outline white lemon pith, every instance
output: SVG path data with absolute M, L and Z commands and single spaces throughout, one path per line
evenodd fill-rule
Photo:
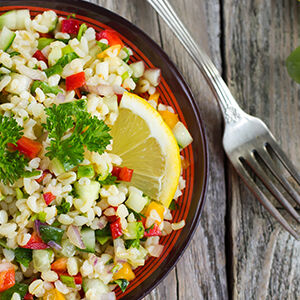
M 159 113 L 145 100 L 137 95 L 125 92 L 120 103 L 119 115 L 111 131 L 113 139 L 113 147 L 112 152 L 118 155 L 122 158 L 122 165 L 134 170 L 132 179 L 130 183 L 143 191 L 148 196 L 156 200 L 160 201 L 163 205 L 168 206 L 173 198 L 179 181 L 181 167 L 181 163 L 178 144 L 171 130 L 165 123 Z

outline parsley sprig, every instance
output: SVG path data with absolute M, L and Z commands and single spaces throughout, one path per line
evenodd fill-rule
M 28 160 L 21 154 L 17 151 L 15 151 L 8 149 L 8 144 L 16 145 L 17 141 L 23 136 L 22 129 L 13 117 L 8 117 L 0 115 L 0 180 L 6 184 L 9 183 L 13 184 L 15 181 L 24 175 L 25 171 L 24 169 L 27 164 Z
M 48 116 L 46 124 L 43 124 L 44 128 L 49 132 L 49 137 L 51 141 L 50 147 L 47 148 L 48 152 L 45 154 L 52 159 L 56 157 L 63 165 L 66 171 L 70 170 L 82 162 L 84 158 L 84 145 L 89 150 L 102 154 L 110 142 L 111 138 L 110 134 L 108 133 L 110 129 L 104 122 L 96 117 L 91 116 L 85 109 L 85 100 L 79 100 L 73 102 L 65 103 L 58 105 L 54 105 L 50 108 L 46 108 L 46 113 Z M 67 137 L 65 137 L 66 134 L 71 134 Z

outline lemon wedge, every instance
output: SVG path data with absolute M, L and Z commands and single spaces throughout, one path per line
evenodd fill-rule
M 159 113 L 144 99 L 132 93 L 125 92 L 120 103 L 118 118 L 112 128 L 111 133 L 113 141 L 112 153 L 119 155 L 122 159 L 122 165 L 134 170 L 130 184 L 143 191 L 143 193 L 155 200 L 160 201 L 164 206 L 168 207 L 173 198 L 178 185 L 181 167 L 181 163 L 178 144 L 172 132 L 163 120 Z

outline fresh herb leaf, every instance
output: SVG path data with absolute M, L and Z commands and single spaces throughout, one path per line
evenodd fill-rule
M 56 95 L 62 91 L 59 87 L 55 86 L 50 86 L 46 83 L 41 81 L 34 81 L 31 87 L 31 93 L 34 94 L 36 89 L 39 88 L 46 94 L 51 93 Z
M 180 207 L 178 203 L 173 199 L 169 206 L 170 211 L 171 210 L 176 210 L 180 208 L 178 207 Z
M 298 83 L 300 83 L 300 46 L 294 50 L 288 57 L 286 60 L 286 65 L 288 73 L 293 80 L 294 80 Z
M 132 240 L 125 240 L 125 245 L 126 249 L 129 249 L 131 247 L 139 249 L 140 247 L 140 241 L 139 239 L 136 239 Z
M 67 19 L 70 19 L 71 17 L 75 19 L 76 19 L 76 15 L 77 14 L 73 13 L 69 15 L 68 14 Z
M 77 38 L 80 42 L 81 38 L 87 29 L 88 28 L 86 24 L 84 23 L 83 22 L 80 26 L 78 33 Z
M 62 237 L 64 233 L 64 230 L 53 226 L 45 225 L 41 225 L 40 228 L 40 232 L 42 240 L 46 243 L 53 241 L 59 244 L 61 243 Z
M 32 249 L 22 248 L 17 248 L 14 250 L 15 256 L 15 260 L 19 263 L 26 267 L 27 268 L 32 260 Z
M 70 211 L 71 205 L 71 204 L 64 199 L 63 199 L 60 205 L 58 206 L 56 206 L 57 211 L 57 215 L 62 214 L 66 214 Z
M 127 288 L 129 284 L 129 281 L 125 279 L 118 279 L 114 281 L 120 288 L 122 291 L 122 292 L 126 292 L 125 291 Z
M 97 45 L 100 47 L 102 52 L 108 48 L 109 48 L 109 45 L 106 44 L 99 41 L 96 41 Z
M 132 79 L 136 84 L 138 82 L 140 78 L 138 78 L 132 77 Z
M 15 293 L 19 294 L 21 299 L 23 299 L 25 296 L 28 290 L 28 286 L 27 284 L 19 283 L 14 283 L 16 284 L 7 290 L 1 293 L 1 300 L 11 300 L 14 293 Z
M 60 275 L 60 279 L 62 282 L 63 283 L 69 287 L 74 288 L 76 287 L 74 277 L 65 275 Z
M 104 180 L 101 180 L 97 179 L 98 181 L 101 185 L 112 185 L 116 183 L 117 177 L 113 176 L 111 175 L 113 174 L 109 174 Z
M 20 53 L 16 51 L 12 51 L 14 52 L 9 53 L 10 57 L 16 56 L 20 55 Z
M 28 160 L 21 154 L 17 151 L 11 151 L 7 148 L 7 144 L 16 145 L 17 141 L 23 136 L 22 129 L 13 117 L 8 117 L 0 115 L 0 179 L 3 183 L 7 184 L 8 182 L 12 184 L 18 179 L 24 175 L 25 171 L 24 169 L 27 164 Z
M 111 235 L 110 225 L 108 223 L 104 229 L 100 229 L 95 231 L 95 235 L 98 242 L 102 245 L 104 245 L 107 241 L 111 239 L 112 236 Z
M 145 232 L 149 233 L 151 229 L 155 228 L 154 227 L 154 225 L 153 223 L 150 227 L 145 229 Z
M 58 105 L 59 106 L 54 105 L 50 108 L 46 108 L 46 113 L 48 116 L 46 124 L 43 124 L 44 128 L 49 132 L 49 137 L 51 141 L 50 147 L 47 148 L 48 152 L 45 154 L 52 159 L 56 157 L 63 165 L 65 170 L 67 171 L 73 168 L 82 162 L 84 158 L 84 146 L 86 146 L 88 150 L 102 154 L 110 142 L 111 137 L 108 133 L 110 129 L 104 122 L 96 117 L 92 117 L 89 113 L 84 110 L 85 106 L 85 100 L 79 100 L 77 101 L 71 102 Z M 63 137 L 72 128 L 72 133 L 67 139 L 62 139 Z
M 128 214 L 133 213 L 136 220 L 140 221 L 143 219 L 141 218 L 146 218 L 145 215 L 141 214 L 142 213 L 137 213 L 137 212 L 133 210 L 128 207 L 127 208 L 129 212 L 130 213 Z

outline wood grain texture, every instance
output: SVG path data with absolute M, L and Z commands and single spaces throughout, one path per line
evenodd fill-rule
M 299 151 L 300 141 L 300 112 L 299 87 L 289 78 L 284 65 L 284 61 L 291 51 L 299 45 L 300 26 L 299 21 L 300 8 L 298 1 L 271 1 L 224 0 L 224 22 L 226 77 L 231 90 L 240 104 L 246 111 L 263 119 L 271 129 L 290 158 L 300 167 Z M 237 177 L 236 173 L 229 166 L 228 179 L 230 217 L 231 267 L 231 275 L 230 280 L 233 299 L 300 299 L 300 243 L 287 234 L 261 206 Z
M 226 197 L 224 171 L 223 167 L 224 157 L 221 145 L 222 129 L 222 119 L 217 105 L 202 76 L 177 40 L 163 22 L 144 0 L 124 0 L 120 1 L 102 0 L 93 1 L 125 17 L 143 30 L 159 44 L 160 44 L 177 66 L 190 86 L 198 103 L 207 128 L 211 158 L 210 171 L 210 183 L 206 205 L 201 220 L 200 225 L 189 247 L 176 267 L 168 276 L 145 300 L 206 299 L 227 299 L 227 285 L 225 265 L 225 215 Z M 202 44 L 212 57 L 220 70 L 221 68 L 220 41 L 220 12 L 219 1 L 188 0 L 184 1 L 178 0 L 172 0 L 171 3 L 198 42 Z

